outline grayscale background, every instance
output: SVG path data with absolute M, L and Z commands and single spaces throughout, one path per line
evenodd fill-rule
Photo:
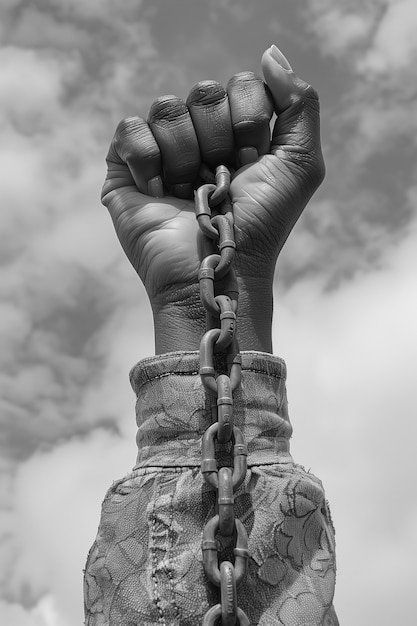
M 319 90 L 322 106 L 322 132 L 328 177 L 298 223 L 278 263 L 275 290 L 274 353 L 288 362 L 290 413 L 295 432 L 292 450 L 296 461 L 323 479 L 337 531 L 338 575 L 335 604 L 342 626 L 415 624 L 415 566 L 417 522 L 415 451 L 416 443 L 417 195 L 416 152 L 417 122 L 417 3 L 413 0 L 99 0 L 2 0 L 0 10 L 0 397 L 1 440 L 0 459 L 0 623 L 10 626 L 79 626 L 82 622 L 82 567 L 98 526 L 100 505 L 109 484 L 129 471 L 135 462 L 135 400 L 128 381 L 129 368 L 140 359 L 153 353 L 152 319 L 144 290 L 122 251 L 99 196 L 105 172 L 104 157 L 118 120 L 132 114 L 146 115 L 152 100 L 170 92 L 184 98 L 195 81 L 212 78 L 224 84 L 236 71 L 259 71 L 262 52 L 274 42 L 287 56 L 296 72 Z

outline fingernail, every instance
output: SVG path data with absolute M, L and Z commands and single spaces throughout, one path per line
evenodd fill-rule
M 248 165 L 255 162 L 258 158 L 259 155 L 257 149 L 254 147 L 246 147 L 239 150 L 239 159 L 241 166 Z
M 162 197 L 164 196 L 164 192 L 162 180 L 160 176 L 155 176 L 155 177 L 149 180 L 148 183 L 148 195 L 150 195 L 157 198 Z
M 192 184 L 190 183 L 186 183 L 182 184 L 177 184 L 172 187 L 172 191 L 173 195 L 179 198 L 184 199 L 192 199 L 194 194 L 194 189 Z
M 292 71 L 292 68 L 290 64 L 284 55 L 279 49 L 276 45 L 272 45 L 269 50 L 270 54 L 275 61 L 284 69 Z

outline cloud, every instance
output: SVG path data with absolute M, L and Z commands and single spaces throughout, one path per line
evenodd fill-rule
M 51 124 L 59 122 L 60 111 L 59 102 L 63 89 L 63 77 L 69 74 L 73 76 L 77 69 L 76 63 L 70 59 L 59 59 L 31 50 L 9 46 L 0 49 L 0 62 L 2 66 L 2 79 L 0 89 L 0 107 L 9 124 L 17 130 L 21 135 L 34 135 L 47 129 Z
M 373 34 L 372 42 L 362 59 L 358 59 L 357 64 L 358 70 L 362 72 L 374 72 L 378 74 L 408 70 L 411 64 L 417 57 L 417 43 L 414 35 L 417 24 L 417 5 L 411 0 L 392 1 L 385 3 L 385 9 L 380 18 Z
M 0 618 L 5 625 L 12 626 L 71 626 L 70 622 L 55 608 L 55 603 L 53 595 L 47 594 L 39 599 L 38 603 L 34 606 L 30 608 L 26 608 L 17 603 L 0 601 Z
M 39 613 L 42 609 L 38 610 L 38 609 L 27 611 L 21 604 L 0 601 L 0 617 L 3 623 L 7 624 L 9 626 L 47 626 L 46 622 Z
M 240 0 L 235 1 L 233 0 L 211 0 L 210 5 L 210 18 L 216 23 L 227 15 L 231 17 L 239 23 L 244 23 L 256 16 L 256 8 L 251 3 Z
M 364 145 L 363 155 L 368 156 L 373 149 L 381 147 L 388 137 L 401 136 L 415 127 L 415 119 L 411 119 L 404 107 L 405 102 L 416 99 L 416 88 L 409 80 L 409 75 L 417 60 L 417 45 L 413 34 L 417 25 L 417 8 L 413 0 L 379 0 L 369 3 L 342 1 L 336 8 L 330 0 L 322 0 L 307 6 L 305 15 L 307 26 L 314 36 L 323 54 L 333 57 L 357 81 L 350 84 L 346 107 L 343 113 L 346 119 L 363 119 L 357 129 Z M 353 115 L 349 116 L 349 110 L 353 106 Z M 370 140 L 372 146 L 366 146 Z M 372 119 L 377 120 L 373 126 Z
M 369 3 L 365 3 L 361 6 L 356 3 L 339 2 L 337 6 L 327 0 L 320 0 L 312 5 L 308 5 L 306 12 L 309 20 L 312 16 L 315 20 L 310 23 L 310 29 L 320 41 L 324 54 L 334 57 L 341 57 L 347 62 L 346 54 L 353 49 L 353 56 L 355 52 L 355 47 L 363 45 L 370 35 L 376 15 Z
M 330 0 L 321 0 L 306 7 L 305 16 L 307 27 L 315 37 L 322 54 L 331 56 L 355 82 L 350 79 L 345 101 L 348 106 L 343 107 L 341 120 L 351 124 L 356 120 L 357 124 L 353 145 L 356 149 L 355 158 L 367 159 L 372 152 L 383 147 L 388 139 L 406 135 L 415 137 L 416 122 L 415 117 L 409 115 L 407 109 L 416 98 L 416 88 L 408 79 L 417 59 L 417 45 L 413 34 L 417 25 L 417 8 L 413 0 L 377 0 L 373 2 L 340 2 L 336 8 Z
M 413 0 L 375 0 L 368 2 L 342 0 L 336 5 L 330 0 L 319 0 L 313 4 L 309 3 L 305 8 L 305 16 L 308 29 L 315 35 L 324 54 L 337 59 L 348 66 L 351 71 L 381 74 L 389 71 L 407 69 L 417 54 L 417 48 L 414 35 L 417 18 L 417 9 Z
M 330 82 L 337 79 L 338 95 L 330 101 L 327 90 L 322 103 L 324 152 L 327 169 L 326 181 L 311 203 L 288 244 L 289 252 L 285 256 L 278 278 L 288 285 L 291 281 L 318 271 L 327 274 L 326 286 L 331 287 L 377 266 L 384 257 L 386 249 L 398 244 L 405 235 L 414 212 L 414 205 L 409 199 L 409 192 L 416 184 L 414 163 L 416 157 L 417 117 L 409 114 L 415 105 L 417 93 L 414 83 L 409 80 L 417 61 L 417 53 L 414 38 L 410 33 L 417 16 L 416 4 L 407 1 L 341 2 L 336 5 L 329 0 L 305 4 L 303 12 L 305 24 L 322 56 L 330 58 L 327 68 Z

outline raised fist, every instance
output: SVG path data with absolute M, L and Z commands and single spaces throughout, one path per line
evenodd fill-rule
M 118 236 L 125 252 L 144 284 L 154 313 L 156 352 L 197 349 L 204 330 L 205 313 L 200 303 L 197 276 L 199 265 L 197 242 L 198 226 L 194 211 L 193 192 L 202 182 L 200 175 L 202 164 L 212 170 L 222 163 L 234 171 L 230 188 L 233 209 L 236 246 L 235 266 L 239 285 L 238 337 L 241 350 L 271 351 L 272 290 L 276 259 L 287 237 L 311 196 L 323 179 L 324 167 L 320 145 L 318 97 L 314 89 L 295 75 L 283 54 L 273 45 L 262 56 L 262 66 L 265 82 L 250 72 L 237 73 L 229 82 L 226 89 L 214 81 L 202 81 L 194 86 L 185 102 L 174 96 L 162 96 L 152 104 L 147 119 L 131 117 L 119 123 L 107 156 L 108 170 L 101 199 L 109 210 Z M 272 133 L 270 123 L 273 112 L 277 117 Z

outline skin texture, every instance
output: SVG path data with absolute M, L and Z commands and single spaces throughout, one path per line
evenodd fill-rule
M 241 350 L 272 351 L 271 330 L 273 302 L 273 277 L 278 254 L 311 196 L 323 180 L 324 167 L 320 144 L 318 96 L 313 88 L 295 75 L 286 59 L 273 45 L 261 58 L 265 82 L 248 71 L 237 74 L 229 82 L 226 89 L 214 81 L 202 81 L 192 88 L 186 102 L 174 96 L 162 96 L 152 104 L 147 119 L 132 116 L 118 125 L 107 156 L 108 171 L 102 194 L 103 204 L 108 208 L 123 249 L 144 284 L 153 310 L 156 354 L 179 350 L 196 350 L 205 331 L 205 312 L 200 303 L 197 275 L 200 262 L 197 245 L 198 227 L 194 212 L 193 190 L 200 185 L 199 172 L 202 162 L 212 169 L 222 163 L 236 170 L 230 188 L 233 205 L 236 245 L 235 267 L 239 283 L 238 338 Z M 271 137 L 270 120 L 274 112 L 277 117 Z

